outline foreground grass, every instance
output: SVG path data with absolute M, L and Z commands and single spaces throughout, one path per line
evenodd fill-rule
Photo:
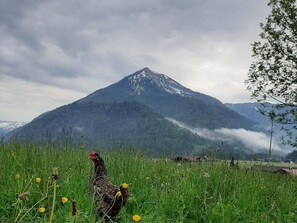
M 116 184 L 125 182 L 130 184 L 129 191 L 131 195 L 127 204 L 118 217 L 116 222 L 132 222 L 131 216 L 137 214 L 142 217 L 141 222 L 171 223 L 176 222 L 271 222 L 297 222 L 297 196 L 296 177 L 230 168 L 227 162 L 197 164 L 186 164 L 178 165 L 170 161 L 163 160 L 155 161 L 147 158 L 137 151 L 114 151 L 101 153 L 106 162 L 107 169 L 111 180 Z M 6 145 L 0 145 L 0 222 L 49 222 L 50 218 L 54 222 L 101 222 L 97 218 L 89 187 L 89 179 L 93 172 L 93 167 L 87 156 L 89 150 L 81 149 L 49 148 L 45 149 L 36 147 L 32 145 L 24 145 L 17 143 Z M 54 185 L 51 175 L 54 167 L 58 167 L 59 177 L 57 184 L 56 193 L 54 193 Z M 77 209 L 76 215 L 72 217 L 71 202 L 76 201 Z M 30 194 L 22 200 L 17 197 L 27 190 Z M 63 197 L 69 198 L 67 203 L 61 203 Z M 52 209 L 54 197 L 56 199 L 54 209 Z M 35 178 L 41 178 L 41 182 L 37 183 Z M 40 207 L 44 208 L 44 213 L 39 212 Z

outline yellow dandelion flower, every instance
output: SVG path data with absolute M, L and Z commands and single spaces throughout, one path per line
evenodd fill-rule
M 15 177 L 16 179 L 17 180 L 18 180 L 22 177 L 18 174 L 17 173 Z
M 39 213 L 44 213 L 45 212 L 45 208 L 44 207 L 40 207 L 38 210 Z
M 66 197 L 62 197 L 62 199 L 61 200 L 63 204 L 67 203 L 68 202 L 68 198 Z
M 132 217 L 133 221 L 137 222 L 141 220 L 141 216 L 139 215 L 133 215 Z
M 122 188 L 127 189 L 129 186 L 129 184 L 125 183 L 123 183 L 122 186 Z
M 117 198 L 118 197 L 122 196 L 121 190 L 120 192 L 119 190 L 116 194 Z
M 40 183 L 41 182 L 41 178 L 38 177 L 35 179 L 36 183 Z

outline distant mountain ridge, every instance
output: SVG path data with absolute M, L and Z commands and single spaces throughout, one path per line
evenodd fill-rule
M 270 122 L 267 116 L 265 116 L 259 112 L 264 107 L 260 104 L 255 102 L 256 103 L 233 103 L 235 104 L 229 103 L 224 104 L 229 108 L 233 110 L 251 120 L 257 123 L 266 127 L 270 126 Z M 267 107 L 271 109 L 272 108 L 272 104 L 268 104 L 267 102 Z

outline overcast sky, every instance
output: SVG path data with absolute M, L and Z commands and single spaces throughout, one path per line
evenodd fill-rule
M 98 89 L 105 87 L 144 67 L 148 67 L 172 78 L 190 89 L 213 96 L 224 102 L 249 102 L 250 96 L 244 84 L 252 58 L 251 43 L 259 39 L 260 28 L 259 23 L 264 22 L 269 12 L 266 0 L 100 0 L 0 0 L 0 120 L 30 121 L 40 114 L 83 97 Z

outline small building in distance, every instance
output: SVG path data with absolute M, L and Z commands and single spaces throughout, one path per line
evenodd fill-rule
M 287 174 L 295 176 L 297 176 L 297 169 L 284 168 L 280 168 L 280 169 L 275 170 L 274 173 L 278 173 Z
M 173 161 L 178 163 L 189 162 L 201 162 L 201 158 L 198 156 L 178 156 L 172 159 Z
M 285 166 L 287 167 L 277 166 L 265 166 L 259 165 L 255 165 L 251 167 L 252 170 L 261 171 L 269 172 L 274 173 L 288 174 L 289 175 L 297 176 L 297 169 L 295 168 L 289 167 Z

